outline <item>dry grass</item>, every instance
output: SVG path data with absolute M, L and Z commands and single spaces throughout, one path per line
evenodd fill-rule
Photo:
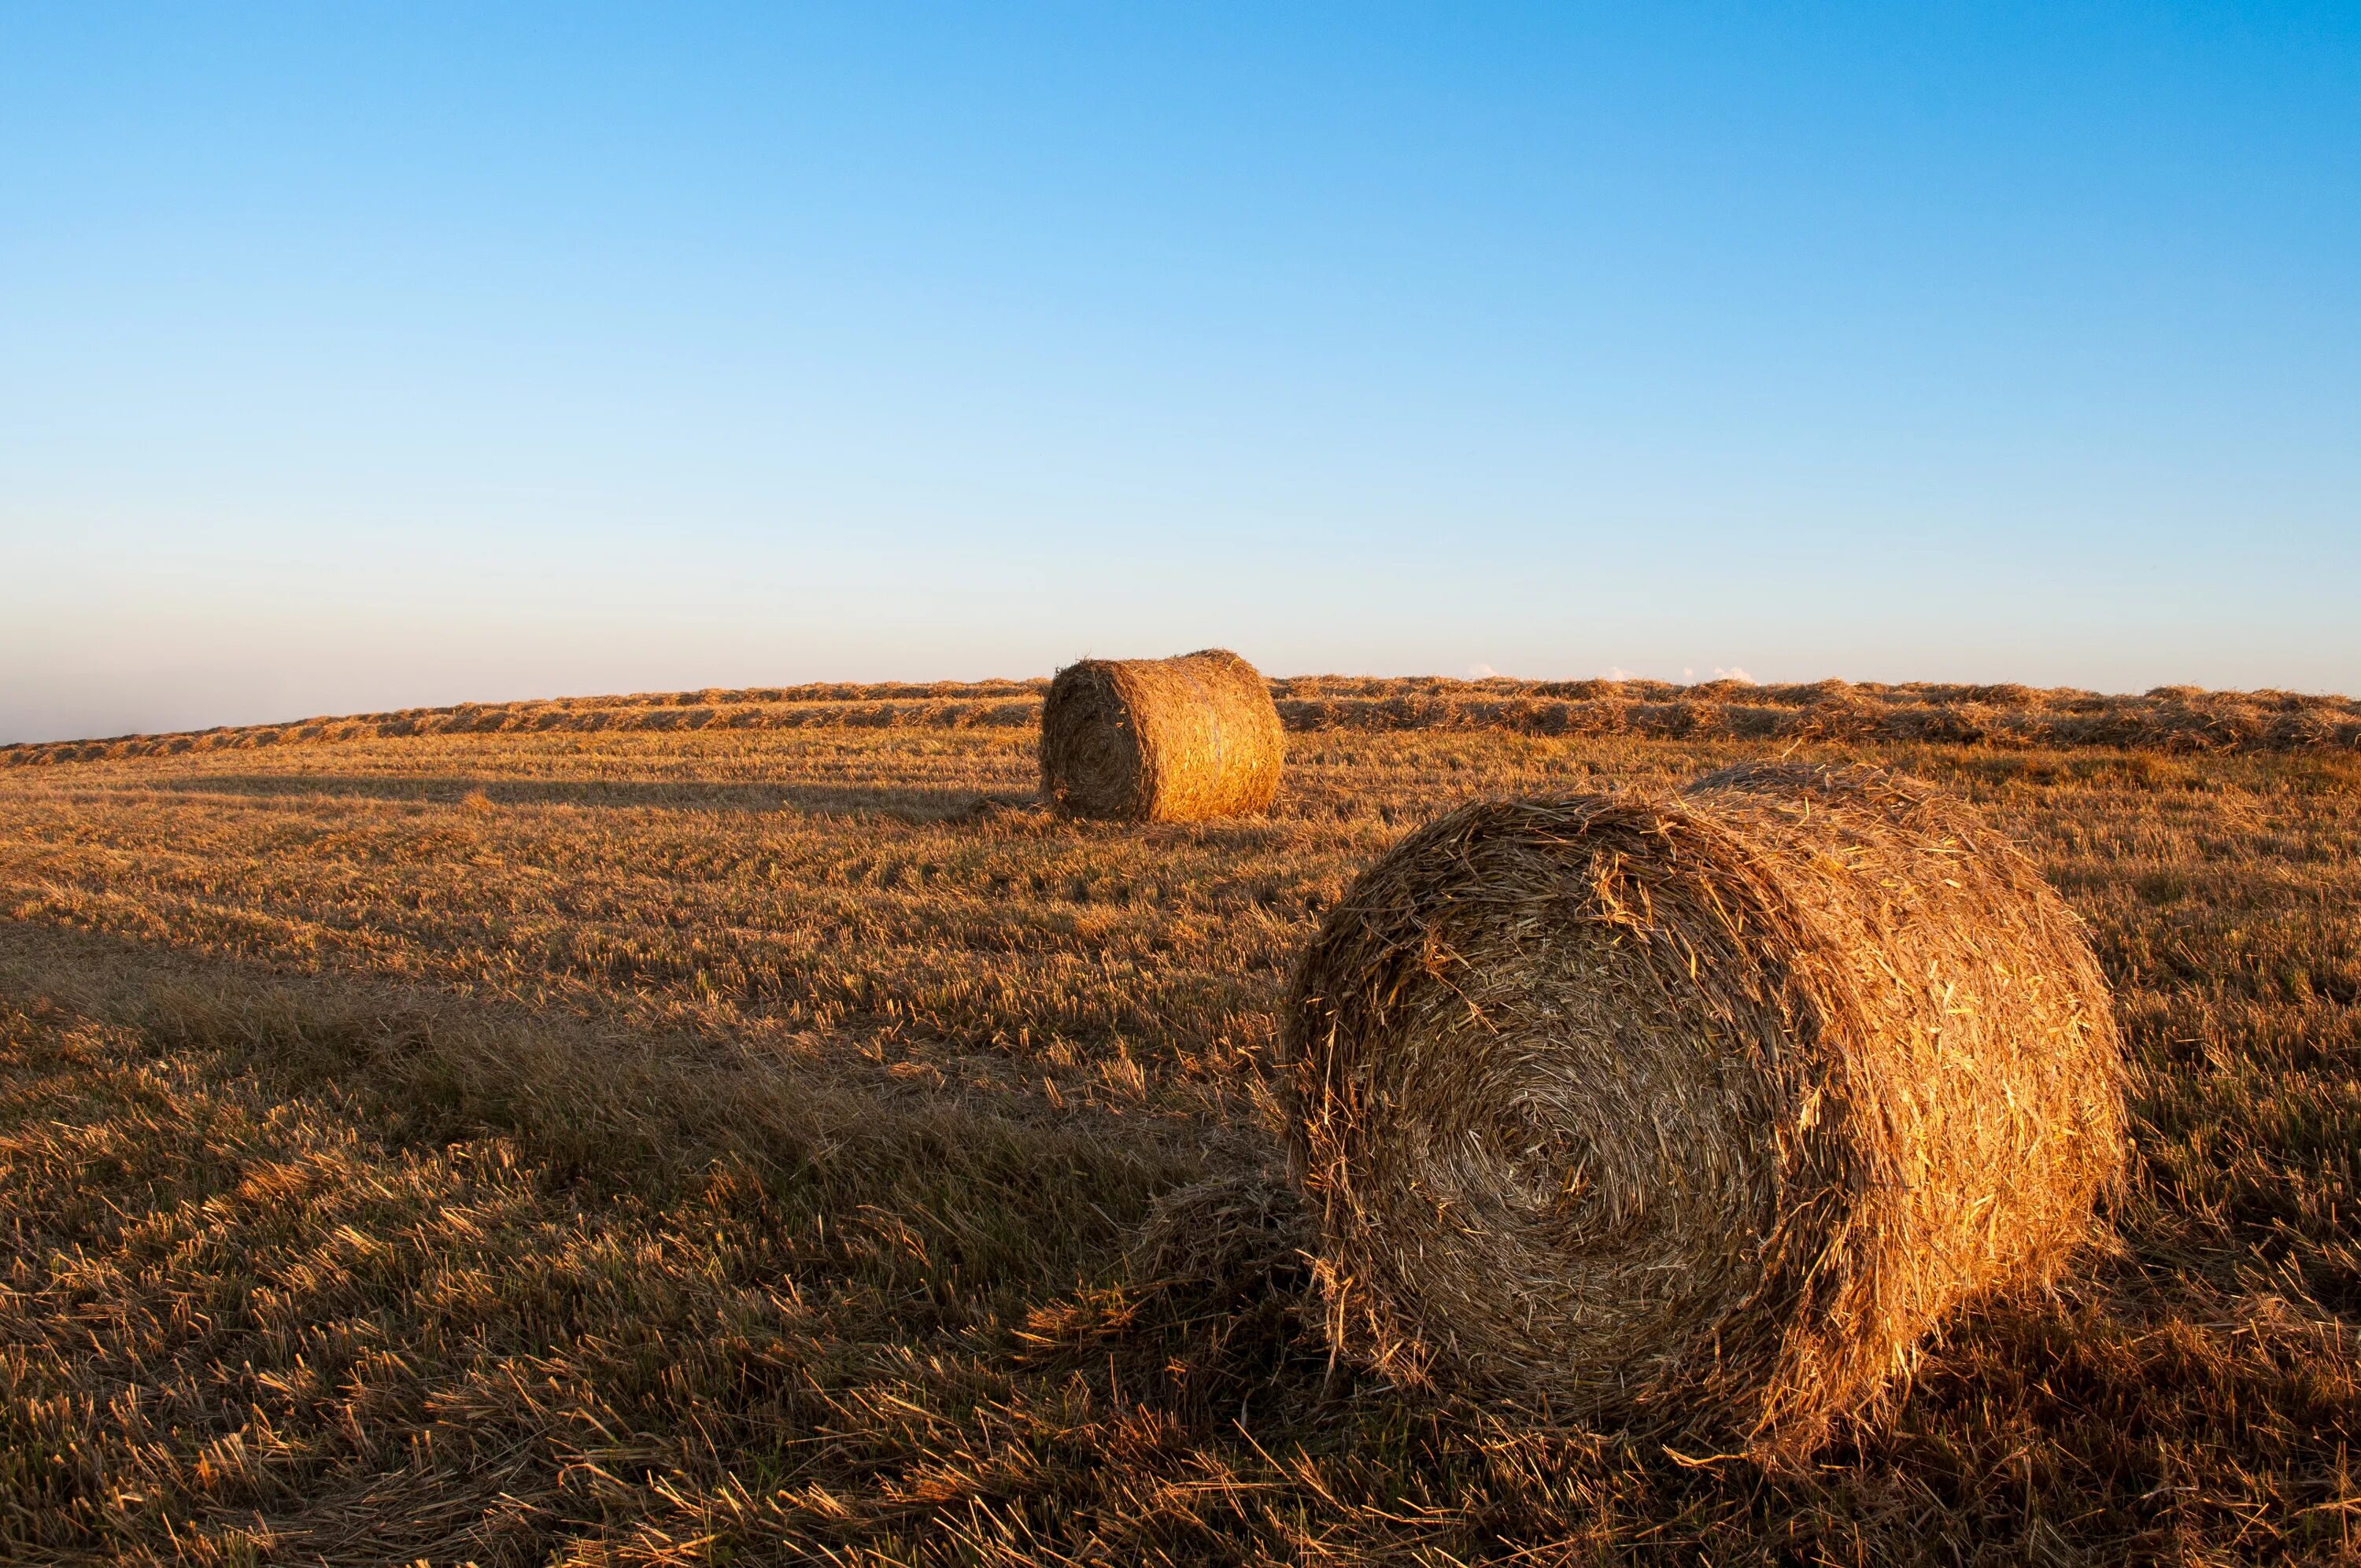
M 1367 871 L 1325 920 L 1292 979 L 1282 1036 L 1290 1153 L 1322 1233 L 1317 1263 L 1332 1343 L 1393 1379 L 1487 1387 L 1539 1411 L 1795 1464 L 1910 1366 L 1923 1334 L 1963 1301 L 2051 1280 L 2089 1234 L 2094 1199 L 2119 1187 L 2124 1163 L 2121 1049 L 2104 982 L 2076 920 L 2025 858 L 1957 802 L 1876 768 L 1753 763 L 1719 771 L 1680 791 L 1554 795 L 1475 802 L 1413 833 Z
M 1267 684 L 1289 731 L 1441 729 L 1563 736 L 1966 746 L 2008 750 L 2103 748 L 2237 753 L 2361 752 L 2361 704 L 2345 696 L 2164 687 L 2136 696 L 2005 685 L 1747 684 L 1725 680 L 1687 686 L 1642 680 L 1550 682 L 1318 676 L 1275 679 Z M 1048 681 L 811 685 L 479 704 L 108 740 L 0 745 L 0 767 L 429 735 L 830 728 L 1038 729 Z
M 0 1305 L 0 1558 L 195 1562 L 1690 1562 L 2353 1561 L 2361 1414 L 2361 759 L 1909 746 L 1866 750 L 1977 802 L 2091 922 L 2130 1047 L 2136 1179 L 2114 1216 L 2124 1247 L 2053 1297 L 2007 1298 L 1972 1311 L 1929 1354 L 1889 1427 L 1848 1434 L 1799 1475 L 1682 1465 L 1642 1440 L 1541 1430 L 1331 1366 L 1290 1250 L 1293 1219 L 1255 1182 L 1278 1148 L 1270 1021 L 1290 958 L 1358 872 L 1415 823 L 1482 793 L 1673 784 L 1766 750 L 1752 741 L 1439 731 L 1295 733 L 1276 811 L 1256 822 L 1119 829 L 1035 811 L 1028 729 L 818 726 L 774 733 L 728 729 L 423 734 L 16 770 L 0 778 L 0 1183 L 8 1218 Z

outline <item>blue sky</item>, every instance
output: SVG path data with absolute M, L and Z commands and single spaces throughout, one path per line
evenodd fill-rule
M 18 3 L 0 10 L 0 740 L 104 733 L 454 700 L 800 680 L 1044 674 L 1070 658 L 1232 644 L 1270 671 L 1822 678 L 2361 688 L 2361 8 L 2338 6 L 754 6 L 114 5 Z

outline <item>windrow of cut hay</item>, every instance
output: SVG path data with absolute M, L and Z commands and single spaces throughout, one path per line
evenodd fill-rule
M 2361 751 L 2361 705 L 2349 698 L 2277 692 L 2208 692 L 2175 686 L 2130 696 L 2007 685 L 1748 685 L 1726 680 L 1686 687 L 1644 681 L 1534 682 L 1300 677 L 1267 683 L 1282 724 L 1289 732 L 1440 730 L 1554 736 L 1956 745 L 2011 750 L 2101 748 L 2234 754 Z M 0 767 L 418 735 L 844 728 L 1029 729 L 1038 724 L 1048 681 L 902 685 L 827 685 L 465 705 L 168 734 L 0 746 Z
M 1806 1454 L 1908 1367 L 1923 1336 L 1965 1299 L 2050 1277 L 2091 1229 L 2094 1199 L 2119 1182 L 2125 1161 L 2122 1053 L 2105 987 L 2078 921 L 2025 858 L 1960 806 L 1877 771 L 1755 763 L 1707 776 L 1676 796 L 1623 794 L 1475 804 L 1413 834 L 1370 869 L 1328 916 L 1299 967 L 1282 1028 L 1294 1168 L 1320 1225 L 1319 1265 L 1332 1340 L 1345 1354 L 1403 1382 L 1440 1376 L 1562 1417 L 1618 1423 L 1782 1460 Z
M 1225 650 L 1209 650 L 1169 659 L 1082 660 L 1059 672 L 1043 703 L 1040 743 L 1042 797 L 1071 815 L 1131 821 L 1200 821 L 1267 810 L 1277 794 L 1284 756 L 1284 730 L 1264 679 L 1246 660 Z
M 1038 693 L 1023 696 L 846 698 L 757 703 L 610 699 L 571 699 L 445 707 L 93 740 L 23 743 L 0 748 L 0 766 L 22 766 L 425 736 L 867 729 L 1024 729 L 1038 724 L 1041 705 Z
M 1501 731 L 1544 736 L 1628 736 L 1640 739 L 1825 741 L 1841 743 L 1960 745 L 2009 750 L 2105 748 L 2186 752 L 2287 752 L 2361 751 L 2361 705 L 2348 698 L 2275 692 L 2214 693 L 2168 687 L 2138 696 L 1967 686 L 1854 686 L 1835 681 L 1805 686 L 1761 687 L 1725 682 L 1681 689 L 1654 683 L 1568 683 L 1562 689 L 1583 695 L 1553 695 L 1551 683 L 1532 683 L 1528 690 L 1488 682 L 1383 692 L 1281 694 L 1278 704 L 1290 731 Z

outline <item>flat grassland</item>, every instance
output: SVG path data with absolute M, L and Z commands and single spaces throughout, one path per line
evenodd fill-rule
M 1287 786 L 1268 820 L 1146 828 L 1062 822 L 1034 809 L 1030 731 L 941 709 L 881 723 L 362 726 L 236 743 L 40 750 L 0 782 L 0 1561 L 586 1563 L 1810 1562 L 2361 1561 L 2361 760 L 2324 719 L 2244 744 L 1960 744 L 1867 730 L 1629 724 L 1292 722 Z M 1899 1409 L 1792 1475 L 1517 1421 L 1477 1403 L 1375 1385 L 1326 1356 L 1278 1212 L 1254 1196 L 1276 1150 L 1271 1010 L 1290 956 L 1359 869 L 1413 824 L 1483 793 L 1661 785 L 1769 751 L 1881 761 L 1963 794 L 2027 844 L 2092 927 L 2133 1046 L 2138 1179 L 2103 1251 L 2058 1295 L 1989 1302 L 1929 1350 Z M 1136 1242 L 1164 1193 L 1234 1179 L 1233 1209 L 1145 1252 Z M 1036 701 L 1025 689 L 913 702 Z

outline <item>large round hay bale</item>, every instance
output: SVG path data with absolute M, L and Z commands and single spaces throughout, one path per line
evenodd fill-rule
M 1126 820 L 1193 821 L 1263 811 L 1277 793 L 1284 746 L 1283 729 L 1265 682 L 1253 666 L 1228 650 L 1210 650 L 1171 658 L 1149 660 L 1084 660 L 1058 672 L 1043 705 L 1040 751 L 1044 795 L 1074 815 Z
M 1752 765 L 1712 774 L 1674 797 L 1625 794 L 1473 804 L 1416 832 L 1371 868 L 1332 912 L 1299 967 L 1283 1030 L 1295 1172 L 1320 1223 L 1319 1268 L 1333 1342 L 1348 1355 L 1407 1382 L 1439 1376 L 1551 1413 L 1793 1458 L 1819 1445 L 1836 1418 L 1875 1398 L 1947 1310 L 1990 1288 L 2046 1280 L 2092 1225 L 2093 1201 L 2124 1170 L 2122 1064 L 2108 994 L 2078 921 L 2026 859 L 1960 806 L 1874 770 Z

